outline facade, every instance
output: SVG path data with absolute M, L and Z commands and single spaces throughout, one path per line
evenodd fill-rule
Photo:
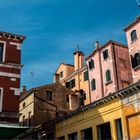
M 105 139 L 110 140 L 123 140 L 121 139 L 128 140 L 133 140 L 140 139 L 140 105 L 140 82 L 138 82 L 123 89 L 107 96 L 86 106 L 75 111 L 61 119 L 56 122 L 56 126 L 55 129 L 54 134 L 56 137 L 56 139 L 62 140 L 81 140 L 90 139 L 101 140 Z
M 90 103 L 90 95 L 89 86 L 88 75 L 88 71 L 87 66 L 84 65 L 84 55 L 82 51 L 78 51 L 74 52 L 74 65 L 66 64 L 61 63 L 56 71 L 55 76 L 54 75 L 55 82 L 58 82 L 70 89 L 74 91 L 77 96 L 78 94 L 79 100 L 79 107 L 83 106 Z M 72 108 L 69 109 L 72 110 Z
M 9 122 L 18 122 L 18 114 L 19 104 L 20 86 L 20 75 L 22 66 L 21 63 L 21 47 L 22 43 L 25 38 L 25 36 L 18 35 L 10 33 L 4 32 L 0 32 L 0 121 Z
M 91 98 L 91 102 L 92 102 L 108 95 L 109 94 L 128 86 L 128 85 L 132 83 L 131 68 L 130 64 L 128 48 L 127 46 L 117 42 L 111 40 L 107 42 L 107 43 L 100 47 L 98 42 L 96 42 L 96 48 L 91 55 L 90 55 L 86 58 L 86 62 L 88 67 L 89 76 L 90 88 Z
M 69 94 L 71 94 L 74 92 L 61 85 L 62 84 L 53 83 L 55 84 L 50 84 L 34 88 L 33 88 L 28 91 L 22 93 L 20 98 L 19 111 L 20 115 L 19 120 L 20 124 L 24 126 L 36 126 L 43 123 L 55 118 L 62 116 L 68 112 L 69 112 Z
M 132 72 L 133 82 L 138 82 L 136 81 L 140 80 L 140 38 L 139 40 L 140 36 L 140 16 L 134 20 L 131 24 L 127 26 L 124 30 L 126 33 L 127 40 L 128 44 L 129 51 L 131 63 Z

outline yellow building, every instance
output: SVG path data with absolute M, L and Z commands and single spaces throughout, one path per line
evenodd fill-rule
M 55 136 L 60 140 L 83 140 L 87 139 L 102 140 L 106 139 L 109 140 L 133 140 L 140 139 L 140 82 L 129 86 L 129 87 L 123 89 L 107 96 L 84 107 L 77 110 L 76 110 L 70 114 L 69 114 L 64 118 L 57 121 L 55 131 L 56 132 Z
M 56 71 L 54 78 L 54 81 L 57 82 L 61 83 L 63 85 L 72 90 L 78 95 L 79 99 L 79 107 L 90 103 L 90 92 L 89 88 L 88 73 L 88 69 L 86 65 L 84 65 L 84 55 L 82 51 L 76 51 L 74 54 L 74 65 L 67 64 L 61 63 Z M 71 106 L 70 108 L 72 110 L 73 110 Z

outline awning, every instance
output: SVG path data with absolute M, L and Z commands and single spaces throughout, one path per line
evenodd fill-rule
M 28 127 L 24 127 L 16 125 L 8 124 L 0 124 L 0 139 L 11 139 L 23 133 L 28 129 L 30 129 Z

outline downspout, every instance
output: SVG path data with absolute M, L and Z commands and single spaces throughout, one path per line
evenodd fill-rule
M 116 80 L 117 84 L 116 82 L 117 86 L 117 89 L 115 90 L 119 90 L 119 86 L 118 75 L 117 70 L 116 59 L 116 55 L 114 45 L 112 43 L 113 53 L 114 65 L 115 70 Z
M 102 69 L 101 58 L 100 50 L 99 46 L 99 42 L 97 40 L 95 44 L 99 58 L 99 65 L 100 69 L 101 81 L 101 90 L 102 94 L 101 92 L 103 98 L 104 96 L 104 90 L 103 77 Z

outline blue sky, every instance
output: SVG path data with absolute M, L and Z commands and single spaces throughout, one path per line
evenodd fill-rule
M 102 44 L 111 39 L 121 42 L 126 44 L 126 37 L 123 28 L 133 21 L 136 17 L 140 15 L 140 9 L 137 5 L 136 0 L 23 0 L 25 1 L 17 0 L 1 0 L 0 11 L 0 30 L 20 34 L 27 36 L 25 41 L 22 46 L 22 64 L 25 66 L 22 70 L 21 86 L 25 85 L 29 88 L 53 82 L 53 75 L 56 69 L 61 62 L 73 64 L 73 53 L 78 43 L 80 45 L 80 49 L 84 52 L 86 56 L 92 52 L 94 48 L 94 42 L 97 40 Z M 33 75 L 30 74 L 32 71 Z

